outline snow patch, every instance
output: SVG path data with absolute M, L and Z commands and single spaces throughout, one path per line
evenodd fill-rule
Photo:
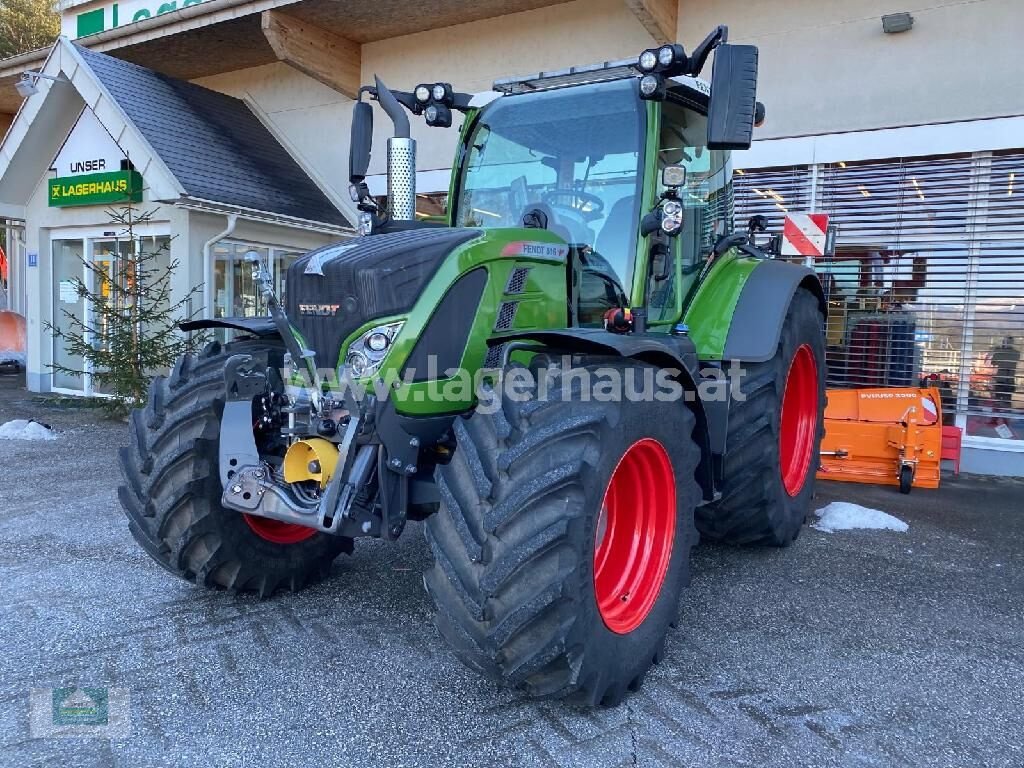
M 6 422 L 0 426 L 0 439 L 25 440 L 54 440 L 58 437 L 50 428 L 38 422 L 31 420 L 18 419 Z
M 909 527 L 907 523 L 885 512 L 846 502 L 832 502 L 825 507 L 815 512 L 819 520 L 811 526 L 823 532 L 831 533 L 842 530 L 862 529 L 881 530 L 890 530 L 898 532 L 906 532 Z

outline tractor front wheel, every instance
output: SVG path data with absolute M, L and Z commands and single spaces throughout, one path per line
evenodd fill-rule
M 697 538 L 692 515 L 700 493 L 694 477 L 700 450 L 693 440 L 694 416 L 683 402 L 628 401 L 598 402 L 584 395 L 588 385 L 576 379 L 564 389 L 556 371 L 548 400 L 539 399 L 536 389 L 503 395 L 494 413 L 480 411 L 455 423 L 457 446 L 451 463 L 437 470 L 442 509 L 427 521 L 427 535 L 435 561 L 424 582 L 438 610 L 436 622 L 442 635 L 467 665 L 498 681 L 542 697 L 571 697 L 588 704 L 614 705 L 641 684 L 651 664 L 660 661 L 668 628 L 676 621 L 681 590 L 688 583 L 690 551 Z M 634 378 L 641 387 L 646 366 L 615 361 L 585 368 L 592 377 Z
M 798 536 L 811 504 L 824 427 L 825 381 L 825 355 L 822 318 L 815 295 L 802 288 L 796 291 L 785 319 L 775 356 L 767 362 L 742 365 L 746 372 L 739 387 L 744 399 L 731 402 L 720 501 L 697 509 L 696 522 L 702 538 L 737 545 L 787 546 Z
M 117 493 L 128 517 L 130 532 L 147 553 L 166 570 L 198 585 L 269 596 L 279 588 L 296 590 L 325 576 L 338 553 L 352 550 L 352 540 L 323 534 L 311 528 L 243 514 L 220 506 L 222 490 L 219 472 L 220 417 L 224 406 L 224 366 L 231 355 L 248 354 L 267 361 L 267 365 L 281 367 L 282 346 L 273 342 L 247 340 L 227 344 L 211 343 L 198 358 L 190 355 L 180 358 L 169 378 L 157 377 L 151 385 L 147 407 L 131 412 L 129 445 L 120 451 L 120 461 L 124 482 Z

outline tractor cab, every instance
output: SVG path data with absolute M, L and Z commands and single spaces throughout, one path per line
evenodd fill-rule
M 575 307 L 579 326 L 601 325 L 607 309 L 630 306 L 634 291 L 644 289 L 652 322 L 678 317 L 685 288 L 679 278 L 689 279 L 711 250 L 715 238 L 729 231 L 732 212 L 731 168 L 728 150 L 707 148 L 707 85 L 690 78 L 669 82 L 662 102 L 642 99 L 637 77 L 507 95 L 486 106 L 463 135 L 449 222 L 455 227 L 504 228 L 524 227 L 548 229 L 568 244 L 579 276 Z M 671 196 L 682 210 L 669 219 L 666 234 L 675 228 L 676 241 L 641 231 L 641 221 Z M 653 272 L 646 289 L 634 279 L 638 253 L 642 265 L 653 259 Z M 665 169 L 676 179 L 673 187 L 665 186 Z
M 733 212 L 730 149 L 748 147 L 755 116 L 763 116 L 763 108 L 755 100 L 756 48 L 724 45 L 728 32 L 720 26 L 689 57 L 678 44 L 644 51 L 638 59 L 499 80 L 493 85 L 498 97 L 479 105 L 471 95 L 455 93 L 448 83 L 422 84 L 411 92 L 391 91 L 381 82 L 363 90 L 380 103 L 395 123 L 396 135 L 388 147 L 389 202 L 381 207 L 370 198 L 363 178 L 368 163 L 371 109 L 357 109 L 353 124 L 352 193 L 363 214 L 365 232 L 380 233 L 416 226 L 417 222 L 397 218 L 397 211 L 412 218 L 415 166 L 394 167 L 395 158 L 415 158 L 415 142 L 408 138 L 406 110 L 425 117 L 428 125 L 450 126 L 452 109 L 466 114 L 453 169 L 447 226 L 487 230 L 538 229 L 552 233 L 570 248 L 570 326 L 600 326 L 613 308 L 638 307 L 651 324 L 667 324 L 679 319 L 695 278 L 719 238 L 730 232 Z M 712 85 L 695 78 L 716 46 L 718 59 Z

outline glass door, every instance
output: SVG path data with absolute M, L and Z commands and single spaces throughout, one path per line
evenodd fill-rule
M 93 345 L 105 343 L 109 319 L 92 307 L 78 292 L 78 284 L 83 284 L 88 292 L 121 306 L 115 308 L 128 310 L 128 298 L 115 288 L 128 289 L 133 279 L 129 258 L 136 253 L 151 255 L 154 259 L 145 265 L 157 277 L 169 266 L 169 237 L 162 235 L 145 235 L 134 240 L 114 237 L 54 239 L 52 247 L 53 281 L 53 303 L 52 324 L 62 332 L 73 335 L 85 335 Z M 64 340 L 54 338 L 52 351 L 54 363 L 78 373 L 53 372 L 53 390 L 86 395 L 110 394 L 110 385 L 100 385 L 93 373 L 90 364 L 79 355 L 71 355 Z M 90 334 L 85 328 L 95 329 L 98 333 Z
M 52 241 L 52 290 L 52 325 L 61 332 L 72 336 L 81 332 L 81 324 L 86 324 L 86 302 L 79 294 L 78 286 L 86 278 L 84 255 L 85 241 L 81 239 L 58 239 Z M 52 384 L 53 389 L 82 393 L 86 390 L 84 361 L 81 356 L 69 354 L 64 339 L 53 337 L 53 364 L 80 373 L 73 373 L 54 369 Z
M 114 290 L 115 285 L 123 288 L 121 272 L 120 248 L 126 244 L 115 239 L 91 240 L 92 261 L 93 269 L 88 270 L 87 281 L 90 292 L 102 297 L 104 302 L 119 303 L 118 294 Z M 105 344 L 111 329 L 109 325 L 109 318 L 102 313 L 91 311 L 91 325 L 97 329 L 97 334 L 93 341 L 93 347 L 98 348 L 101 344 Z M 92 394 L 113 394 L 109 384 L 102 384 L 92 375 L 94 371 L 87 365 Z

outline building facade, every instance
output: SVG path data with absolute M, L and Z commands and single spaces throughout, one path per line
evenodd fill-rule
M 29 387 L 88 392 L 88 382 L 58 382 L 47 368 L 58 354 L 44 328 L 60 316 L 62 279 L 79 257 L 117 260 L 101 204 L 54 206 L 48 195 L 55 180 L 77 175 L 60 164 L 104 160 L 142 173 L 145 205 L 158 209 L 149 238 L 168 238 L 168 253 L 182 264 L 180 286 L 203 284 L 203 313 L 260 312 L 240 257 L 253 248 L 272 257 L 281 273 L 294 254 L 350 234 L 355 215 L 347 193 L 348 126 L 354 96 L 375 74 L 394 87 L 409 88 L 419 82 L 449 81 L 460 91 L 486 92 L 494 79 L 520 73 L 630 57 L 656 42 L 678 40 L 690 48 L 718 23 L 729 24 L 731 41 L 756 43 L 761 51 L 760 96 L 768 111 L 751 151 L 737 154 L 737 223 L 763 212 L 777 229 L 786 212 L 825 212 L 838 228 L 837 253 L 816 264 L 830 293 L 829 360 L 833 386 L 917 384 L 923 377 L 941 387 L 946 420 L 965 429 L 965 469 L 1024 475 L 1024 382 L 1014 352 L 1024 344 L 1024 219 L 1018 187 L 1024 167 L 1024 104 L 1019 97 L 1024 65 L 1015 54 L 1015 36 L 1024 24 L 1024 10 L 1016 0 L 819 3 L 812 0 L 573 0 L 431 0 L 418 4 L 320 0 L 187 0 L 182 2 L 70 0 L 63 11 L 63 41 L 55 48 L 0 62 L 0 126 L 12 124 L 0 151 L 0 214 L 6 222 L 11 268 L 8 301 L 29 318 Z M 140 116 L 129 107 L 139 95 L 74 80 L 82 50 L 111 57 L 233 99 L 200 115 L 206 121 L 252 119 L 267 132 L 261 143 L 291 158 L 294 176 L 318 189 L 331 208 L 299 216 L 273 192 L 247 201 L 207 180 L 205 197 L 187 193 L 188 168 L 172 169 L 177 145 L 154 138 L 175 128 L 176 114 Z M 417 187 L 423 212 L 443 210 L 457 129 L 431 129 L 414 120 L 420 155 Z M 53 72 L 58 81 L 38 81 L 39 93 L 22 102 L 13 85 L 26 69 Z M 237 151 L 205 165 L 212 175 L 239 171 L 246 159 Z M 371 190 L 383 192 L 383 156 L 378 151 L 371 162 Z M 882 21 L 895 12 L 910 14 L 910 28 Z M 378 120 L 374 147 L 383 146 L 388 121 Z M 66 79 L 78 96 L 58 96 Z M 246 165 L 249 176 L 267 171 Z

